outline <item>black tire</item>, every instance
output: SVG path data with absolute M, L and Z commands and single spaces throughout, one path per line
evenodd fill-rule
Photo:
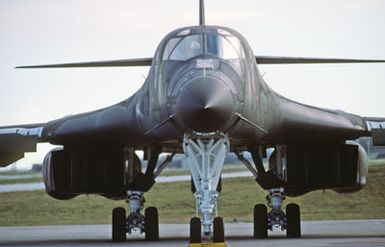
M 197 217 L 192 217 L 190 221 L 190 243 L 200 243 L 202 242 L 201 231 L 201 220 Z
M 256 204 L 254 208 L 254 238 L 260 239 L 267 238 L 268 234 L 268 226 L 267 213 L 267 209 L 266 205 L 262 204 Z
M 221 243 L 225 242 L 225 238 L 224 225 L 223 218 L 221 217 L 215 217 L 213 223 L 213 242 L 217 243 Z
M 115 242 L 125 242 L 126 240 L 126 211 L 124 208 L 120 207 L 116 208 L 115 208 L 112 213 L 112 240 Z
M 155 241 L 159 240 L 159 220 L 157 208 L 153 207 L 147 207 L 145 211 L 145 240 L 148 241 Z
M 301 233 L 300 214 L 300 209 L 298 205 L 293 203 L 291 203 L 287 205 L 286 210 L 287 223 L 286 230 L 286 234 L 288 238 L 297 238 L 301 237 Z

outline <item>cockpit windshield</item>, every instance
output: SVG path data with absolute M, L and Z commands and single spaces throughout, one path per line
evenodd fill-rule
M 165 37 L 159 46 L 155 55 L 151 72 L 154 77 L 155 82 L 151 84 L 152 88 L 149 96 L 154 105 L 160 105 L 165 104 L 168 98 L 172 103 L 181 86 L 192 78 L 201 75 L 203 72 L 206 76 L 221 77 L 233 91 L 237 93 L 239 99 L 242 99 L 245 92 L 243 85 L 247 84 L 254 86 L 254 83 L 249 83 L 254 74 L 255 58 L 250 48 L 244 38 L 238 33 L 233 30 L 226 28 L 211 26 L 199 27 L 189 27 L 176 30 Z
M 202 35 L 198 34 L 194 35 L 191 35 L 183 37 L 178 37 L 170 39 L 165 49 L 164 55 L 163 56 L 163 60 L 170 60 L 183 61 L 203 54 Z
M 186 30 L 181 33 L 183 34 L 170 39 L 165 47 L 163 55 L 163 60 L 181 61 L 185 61 L 198 56 L 203 55 L 208 55 L 218 57 L 222 59 L 235 59 L 244 58 L 244 53 L 241 45 L 239 40 L 235 37 L 230 34 L 224 34 L 209 32 L 211 33 L 200 33 L 196 34 L 188 32 L 185 32 L 190 30 Z
M 238 39 L 232 36 L 225 36 L 209 34 L 207 36 L 207 43 L 206 41 L 207 49 L 207 54 L 225 59 L 236 59 L 243 58 L 243 54 L 242 49 L 240 43 Z

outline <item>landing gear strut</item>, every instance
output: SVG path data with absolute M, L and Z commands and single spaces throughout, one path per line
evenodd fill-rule
M 272 231 L 275 228 L 279 228 L 283 231 L 286 230 L 286 234 L 288 238 L 297 238 L 301 236 L 300 215 L 300 209 L 298 205 L 291 203 L 286 206 L 286 215 L 282 208 L 282 204 L 286 197 L 284 186 L 284 172 L 286 169 L 286 163 L 285 150 L 281 145 L 276 148 L 275 172 L 269 171 L 265 171 L 259 151 L 257 148 L 250 148 L 249 150 L 252 155 L 256 170 L 253 168 L 249 161 L 244 158 L 242 154 L 237 154 L 239 159 L 252 173 L 256 177 L 256 181 L 260 184 L 262 188 L 266 189 L 269 193 L 266 198 L 268 207 L 272 209 L 268 212 L 266 204 L 256 204 L 254 208 L 254 238 L 268 238 L 268 230 Z
M 218 134 L 219 135 L 203 136 L 195 136 L 185 135 L 183 144 L 184 152 L 187 158 L 192 177 L 193 182 L 195 189 L 194 195 L 196 200 L 196 215 L 190 220 L 190 243 L 201 243 L 202 241 L 201 233 L 203 227 L 203 233 L 207 238 L 212 237 L 214 242 L 224 242 L 225 238 L 223 218 L 218 217 L 217 207 L 219 194 L 218 190 L 218 186 L 225 159 L 229 150 L 229 141 L 226 135 Z M 215 212 L 216 217 L 212 220 L 212 213 Z M 202 222 L 199 217 L 200 213 L 202 217 Z
M 157 208 L 153 207 L 149 207 L 145 209 L 144 216 L 140 212 L 143 207 L 145 201 L 144 197 L 144 193 L 148 191 L 152 187 L 155 182 L 155 179 L 160 173 L 172 160 L 173 154 L 167 157 L 160 165 L 155 172 L 155 169 L 161 149 L 159 146 L 155 146 L 148 149 L 147 151 L 149 158 L 146 172 L 142 174 L 140 160 L 136 155 L 133 148 L 129 148 L 125 149 L 125 184 L 127 191 L 126 200 L 131 213 L 126 217 L 126 210 L 120 207 L 113 210 L 112 223 L 112 238 L 114 242 L 122 242 L 126 241 L 127 235 L 137 231 L 141 234 L 145 233 L 145 240 L 150 241 L 154 241 L 159 240 L 159 220 Z
M 286 215 L 282 209 L 282 203 L 285 198 L 284 188 L 279 188 L 277 189 L 271 189 L 267 197 L 268 205 L 271 209 L 271 211 L 267 213 L 267 207 L 263 204 L 256 204 L 254 208 L 254 238 L 267 238 L 268 234 L 268 230 L 272 231 L 275 228 L 281 228 L 282 231 L 286 230 L 286 234 L 288 238 L 298 238 L 301 236 L 300 217 L 300 209 L 297 204 L 291 203 L 286 206 Z
M 126 241 L 126 234 L 131 234 L 135 231 L 139 231 L 141 234 L 145 233 L 145 240 L 150 241 L 155 241 L 159 239 L 159 225 L 158 212 L 155 207 L 150 207 L 146 208 L 144 217 L 140 212 L 143 206 L 144 198 L 142 192 L 134 191 L 129 191 L 127 194 L 127 201 L 129 205 L 130 210 L 130 214 L 126 217 L 126 210 L 121 207 L 113 209 L 112 226 L 112 238 L 114 242 L 122 242 Z

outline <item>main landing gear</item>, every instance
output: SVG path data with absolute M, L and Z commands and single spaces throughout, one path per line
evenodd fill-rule
M 276 149 L 276 153 L 274 159 L 274 167 L 269 167 L 274 169 L 274 173 L 271 171 L 265 171 L 260 154 L 258 149 L 254 148 L 248 148 L 251 154 L 255 165 L 255 170 L 252 166 L 249 161 L 244 158 L 242 154 L 237 154 L 239 159 L 252 173 L 256 177 L 256 181 L 261 185 L 261 187 L 267 190 L 268 194 L 266 198 L 268 207 L 272 209 L 268 212 L 266 204 L 256 204 L 254 208 L 254 226 L 253 233 L 255 239 L 268 238 L 268 230 L 272 231 L 275 228 L 279 228 L 283 231 L 287 230 L 285 235 L 289 238 L 297 238 L 301 237 L 300 213 L 300 209 L 297 204 L 291 203 L 286 206 L 286 215 L 282 208 L 283 201 L 286 197 L 284 186 L 286 163 L 285 151 L 283 147 L 278 146 Z
M 145 233 L 145 240 L 150 241 L 155 241 L 159 239 L 159 225 L 158 212 L 156 207 L 150 207 L 146 208 L 144 217 L 140 212 L 140 211 L 143 206 L 144 198 L 142 192 L 134 191 L 129 191 L 127 199 L 129 206 L 130 210 L 130 214 L 126 218 L 126 210 L 121 207 L 116 208 L 113 210 L 112 225 L 112 238 L 114 242 L 122 242 L 126 241 L 126 233 L 130 234 L 134 231 L 138 231 L 142 234 Z
M 125 174 L 126 198 L 130 212 L 128 216 L 126 214 L 126 210 L 121 207 L 114 209 L 112 215 L 112 240 L 115 242 L 126 242 L 127 234 L 131 234 L 135 231 L 145 235 L 145 241 L 155 241 L 159 240 L 159 221 L 158 212 L 156 207 L 147 207 L 143 216 L 140 211 L 143 207 L 145 201 L 144 197 L 144 193 L 151 189 L 155 182 L 155 179 L 161 172 L 172 160 L 174 154 L 170 155 L 161 163 L 156 171 L 155 170 L 161 149 L 159 146 L 154 146 L 147 149 L 148 162 L 146 172 L 142 174 L 141 167 L 141 162 L 135 153 L 133 148 L 129 148 L 125 149 Z
M 286 215 L 282 209 L 282 203 L 285 198 L 284 189 L 280 188 L 278 189 L 271 189 L 267 197 L 268 205 L 271 209 L 271 211 L 267 213 L 267 208 L 265 204 L 256 204 L 254 208 L 254 238 L 267 238 L 268 234 L 268 230 L 272 231 L 275 228 L 281 228 L 282 231 L 286 230 L 286 236 L 289 238 L 298 238 L 301 236 L 300 215 L 300 209 L 297 204 L 291 203 L 286 206 Z
M 223 218 L 218 216 L 218 203 L 219 191 L 218 187 L 224 163 L 224 159 L 229 151 L 229 141 L 226 135 L 219 134 L 214 136 L 195 136 L 185 135 L 183 144 L 184 152 L 187 158 L 192 177 L 193 185 L 195 191 L 194 195 L 196 200 L 196 215 L 190 220 L 190 243 L 202 243 L 202 240 L 211 240 L 215 243 L 225 243 L 225 237 Z M 212 213 L 215 213 L 215 217 L 212 221 Z M 205 236 L 202 238 L 202 231 Z M 200 214 L 203 220 L 199 217 Z

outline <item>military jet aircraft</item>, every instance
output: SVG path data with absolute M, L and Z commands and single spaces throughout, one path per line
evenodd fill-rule
M 214 242 L 225 242 L 223 218 L 216 216 L 224 158 L 233 151 L 255 177 L 257 183 L 267 191 L 267 205 L 257 204 L 254 208 L 254 238 L 266 238 L 269 230 L 278 227 L 286 231 L 287 237 L 301 237 L 300 210 L 298 204 L 288 204 L 285 210 L 281 207 L 286 196 L 298 196 L 317 189 L 332 189 L 341 193 L 356 192 L 365 185 L 368 166 L 366 153 L 360 145 L 351 140 L 371 135 L 375 145 L 385 145 L 385 118 L 366 118 L 345 112 L 320 108 L 302 104 L 283 97 L 268 87 L 258 69 L 257 64 L 314 63 L 355 63 L 384 62 L 383 60 L 335 59 L 255 56 L 246 40 L 236 31 L 226 27 L 205 25 L 204 0 L 200 0 L 200 20 L 198 26 L 185 27 L 172 31 L 161 42 L 153 57 L 106 61 L 29 66 L 22 66 L 17 68 L 50 68 L 132 66 L 152 66 L 142 87 L 131 97 L 119 103 L 96 111 L 70 116 L 44 123 L 1 127 L 0 132 L 0 166 L 6 166 L 22 158 L 25 152 L 35 151 L 37 142 L 47 142 L 62 146 L 49 152 L 44 160 L 43 175 L 46 191 L 51 197 L 61 200 L 67 200 L 82 194 L 98 194 L 114 200 L 127 200 L 130 211 L 127 216 L 125 208 L 114 208 L 112 215 L 112 241 L 124 241 L 134 229 L 145 234 L 145 240 L 159 240 L 158 212 L 155 207 L 147 207 L 143 216 L 144 194 L 155 184 L 155 179 L 170 162 L 175 154 L 183 153 L 187 158 L 192 178 L 192 188 L 196 201 L 196 215 L 190 220 L 190 243 L 200 243 L 205 236 L 211 237 Z M 268 148 L 275 148 L 266 171 L 262 163 Z M 143 167 L 135 151 L 143 150 L 147 166 Z M 164 161 L 158 162 L 161 153 L 172 153 Z M 252 163 L 243 157 L 243 152 L 251 152 Z

